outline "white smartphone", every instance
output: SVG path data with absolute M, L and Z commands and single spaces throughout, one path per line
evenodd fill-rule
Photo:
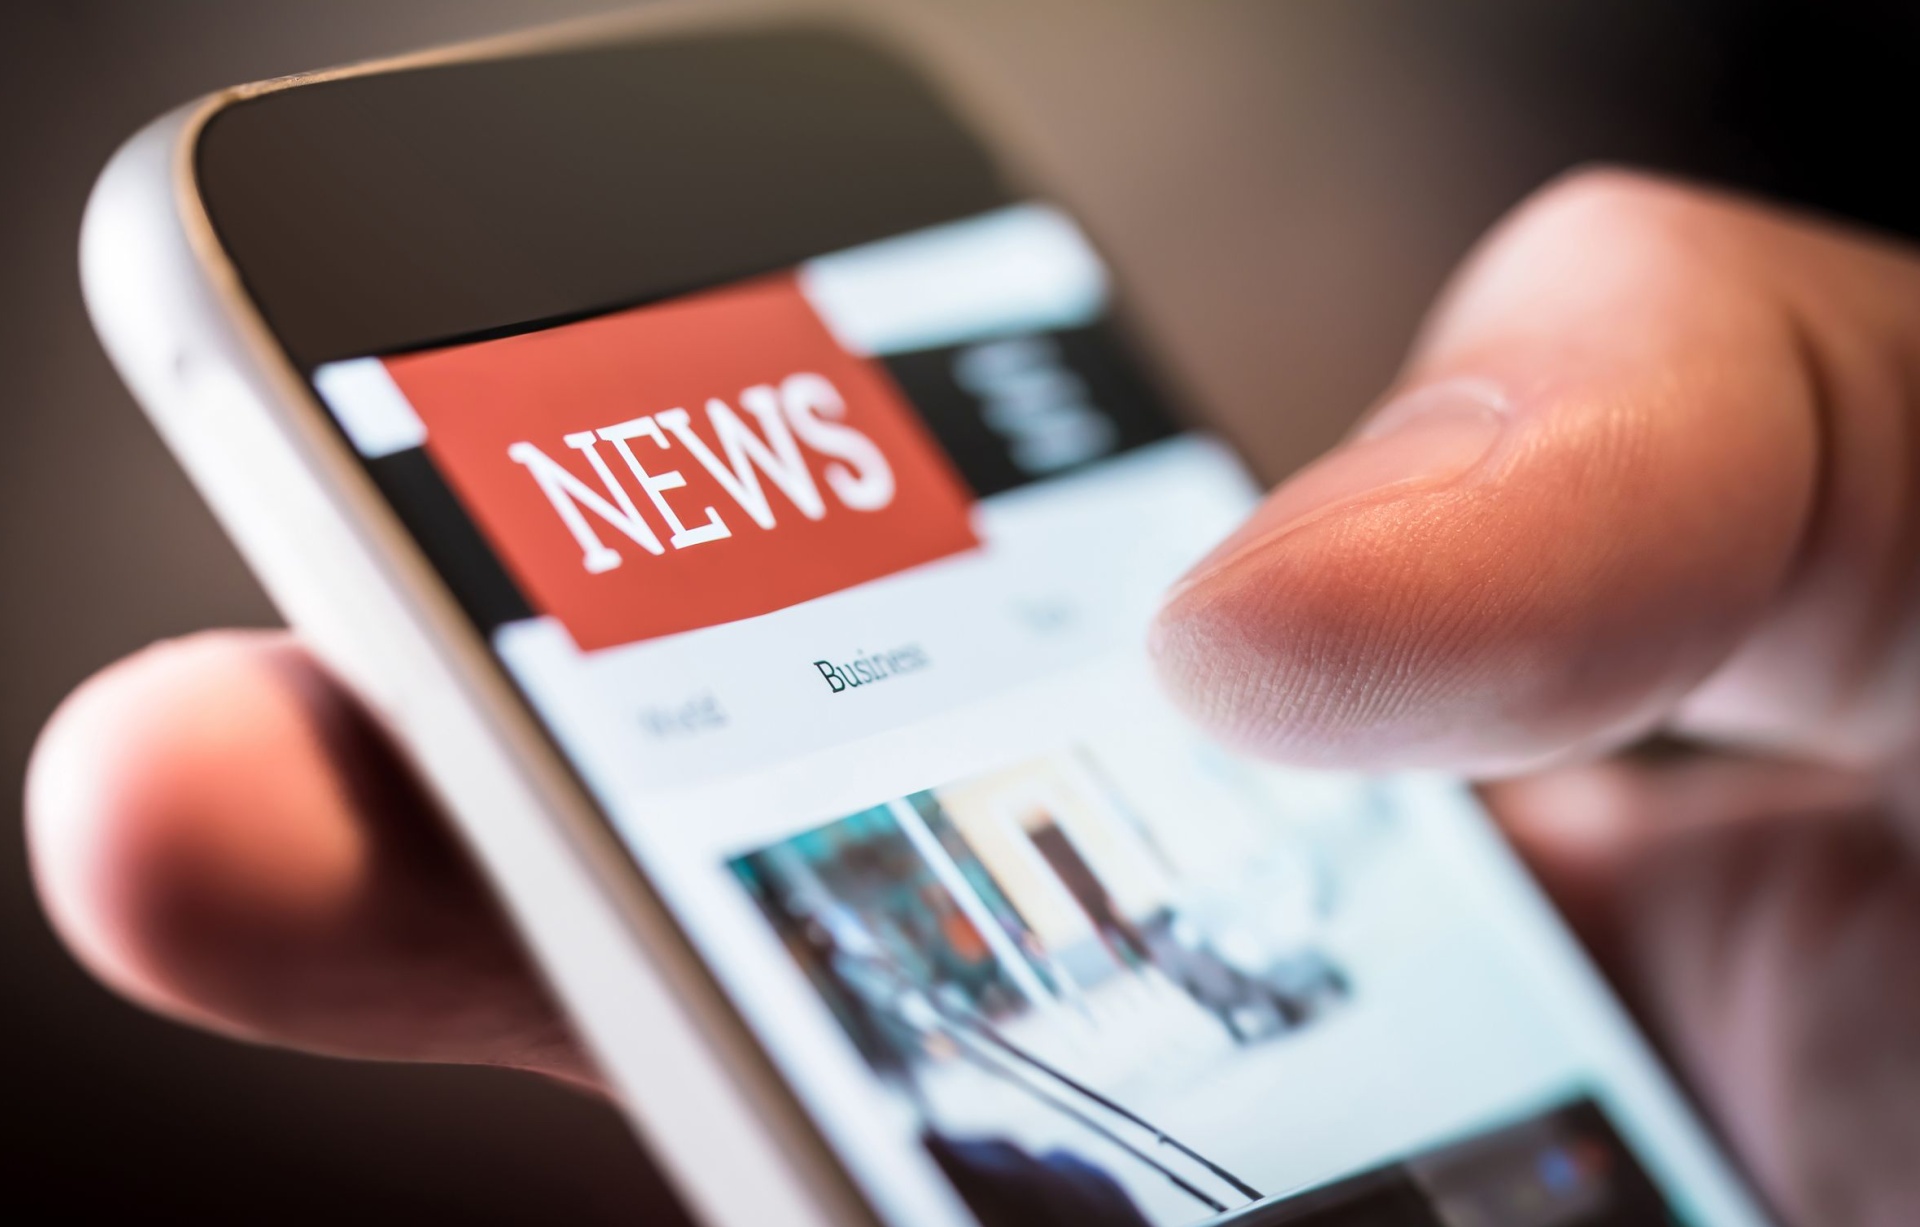
M 82 265 L 89 308 L 117 365 L 286 614 L 361 693 L 444 803 L 693 1219 L 715 1225 L 1311 1224 L 1315 1227 L 1759 1227 L 1765 1214 L 1464 787 L 1451 779 L 1306 772 L 1245 762 L 1210 744 L 1155 692 L 1142 643 L 1159 594 L 1252 508 L 1260 491 L 1225 444 L 1170 412 L 1132 348 L 1107 267 L 1074 219 L 978 145 L 929 82 L 867 31 L 817 24 L 652 28 L 645 21 L 592 26 L 231 90 L 162 118 L 132 140 L 104 172 L 85 221 Z

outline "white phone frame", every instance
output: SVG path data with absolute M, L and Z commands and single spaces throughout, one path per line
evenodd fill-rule
M 271 335 L 215 235 L 197 190 L 191 153 L 209 117 L 237 100 L 324 80 L 454 61 L 504 57 L 685 27 L 724 28 L 737 14 L 669 10 L 590 21 L 222 91 L 163 115 L 132 137 L 104 168 L 87 206 L 79 250 L 85 304 L 111 360 L 290 625 L 366 703 L 441 802 L 654 1158 L 693 1215 L 713 1227 L 877 1225 L 878 1218 L 547 737 L 490 652 Z

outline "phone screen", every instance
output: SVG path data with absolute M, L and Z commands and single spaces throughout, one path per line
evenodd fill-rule
M 1443 1227 L 1747 1226 L 1764 1220 L 1465 787 L 1449 779 L 1298 770 L 1245 761 L 1210 743 L 1157 692 L 1145 651 L 1149 621 L 1165 589 L 1248 513 L 1260 491 L 1223 442 L 1174 424 L 1111 322 L 1108 271 L 1068 215 L 1031 199 L 842 248 L 778 269 L 559 324 L 317 366 L 314 386 L 382 489 L 490 636 L 494 651 L 883 1217 L 893 1222 L 1025 1222 L 1386 1224 Z

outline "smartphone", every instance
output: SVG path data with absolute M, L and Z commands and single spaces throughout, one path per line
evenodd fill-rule
M 185 107 L 137 134 L 104 171 L 84 223 L 82 270 L 92 316 L 116 364 L 286 615 L 368 702 L 444 805 L 693 1218 L 720 1227 L 1073 1223 L 1457 1227 L 1758 1227 L 1764 1213 L 1464 786 L 1452 779 L 1292 770 L 1245 761 L 1208 742 L 1156 693 L 1142 644 L 1161 591 L 1238 523 L 1261 492 L 1228 445 L 1171 409 L 1130 337 L 1108 264 L 1070 214 L 970 135 L 952 103 L 887 39 L 846 23 L 667 25 L 640 17 L 245 87 Z

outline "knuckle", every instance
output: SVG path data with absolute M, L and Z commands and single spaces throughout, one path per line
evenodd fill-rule
M 1511 229 L 1517 235 L 1545 233 L 1561 237 L 1572 231 L 1588 240 L 1631 241 L 1648 238 L 1664 238 L 1707 222 L 1710 215 L 1722 212 L 1724 207 L 1698 190 L 1640 172 L 1610 167 L 1578 169 L 1548 184 L 1522 203 L 1513 215 Z
M 1767 296 L 1750 292 L 1768 242 L 1757 208 L 1695 186 L 1631 170 L 1599 166 L 1571 172 L 1546 185 L 1515 207 L 1463 263 L 1431 316 L 1417 352 L 1444 356 L 1519 332 L 1533 332 L 1550 325 L 1572 333 L 1600 322 L 1611 327 L 1624 321 L 1656 319 L 1678 310 L 1694 316 L 1710 304 L 1718 315 L 1751 323 L 1755 312 L 1772 311 Z
M 1495 247 L 1655 253 L 1687 263 L 1717 259 L 1718 255 L 1744 244 L 1752 229 L 1755 209 L 1702 187 L 1627 168 L 1594 165 L 1570 171 L 1542 187 L 1517 206 L 1495 233 Z
M 1591 165 L 1572 169 L 1539 188 L 1522 208 L 1545 212 L 1598 213 L 1629 217 L 1653 215 L 1688 205 L 1696 195 L 1694 189 L 1648 172 L 1612 165 Z

